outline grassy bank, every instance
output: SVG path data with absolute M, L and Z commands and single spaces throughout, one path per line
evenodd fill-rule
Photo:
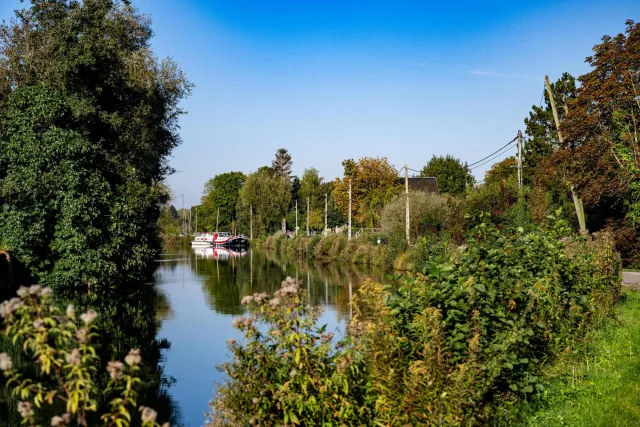
M 629 426 L 640 425 L 640 291 L 627 291 L 624 298 L 616 309 L 616 316 L 606 322 L 604 326 L 587 335 L 582 343 L 575 343 L 583 346 L 546 370 L 546 375 L 551 378 L 545 391 L 532 401 L 520 404 L 513 408 L 503 408 L 510 414 L 507 419 L 500 420 L 496 425 L 543 426 L 574 426 L 578 427 L 615 426 Z
M 327 263 L 336 261 L 359 264 L 389 267 L 393 267 L 398 270 L 413 270 L 417 262 L 412 255 L 412 251 L 407 251 L 406 244 L 394 245 L 390 243 L 387 237 L 370 234 L 363 235 L 349 240 L 342 234 L 331 234 L 327 236 L 318 235 L 310 237 L 306 236 L 298 236 L 290 240 L 280 233 L 268 237 L 263 241 L 258 241 L 256 247 L 262 247 L 267 250 L 279 252 L 284 255 L 291 257 L 304 257 Z

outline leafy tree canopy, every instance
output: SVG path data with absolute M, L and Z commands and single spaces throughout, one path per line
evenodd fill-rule
M 562 160 L 571 167 L 577 185 L 585 202 L 594 205 L 608 205 L 613 200 L 622 200 L 627 220 L 636 226 L 640 225 L 640 24 L 627 20 L 625 33 L 614 37 L 604 36 L 601 43 L 593 47 L 594 54 L 586 59 L 592 70 L 579 78 L 581 84 L 574 99 L 569 102 L 567 115 L 561 127 L 566 143 Z
M 254 236 L 265 235 L 279 229 L 282 218 L 286 217 L 291 197 L 291 184 L 289 180 L 273 174 L 271 168 L 260 168 L 259 170 L 248 175 L 245 182 L 240 191 L 240 201 L 239 210 L 244 224 L 249 224 L 249 213 L 251 208 L 253 214 L 253 218 Z
M 360 159 L 357 163 L 350 159 L 343 162 L 345 169 L 344 179 L 337 178 L 333 185 L 332 196 L 336 207 L 342 212 L 344 216 L 348 216 L 348 195 L 349 181 L 352 185 L 352 205 L 353 217 L 356 222 L 367 227 L 379 227 L 383 205 L 395 195 L 400 187 L 396 170 L 385 157 L 375 158 L 366 157 Z
M 434 156 L 424 167 L 421 175 L 425 177 L 435 177 L 437 181 L 439 192 L 454 195 L 459 195 L 464 194 L 468 185 L 473 185 L 475 181 L 466 163 L 463 164 L 460 160 L 450 155 L 444 156 Z
M 82 2 L 32 0 L 30 7 L 18 12 L 16 21 L 0 25 L 0 229 L 0 233 L 11 251 L 24 262 L 36 280 L 61 285 L 84 283 L 114 283 L 139 277 L 151 265 L 159 246 L 157 221 L 168 194 L 161 182 L 171 170 L 166 158 L 180 142 L 178 131 L 179 101 L 190 93 L 191 86 L 175 63 L 170 60 L 158 61 L 148 44 L 152 33 L 149 20 L 124 1 L 86 0 Z
M 238 219 L 237 206 L 240 196 L 240 191 L 247 177 L 241 172 L 229 172 L 217 175 L 205 184 L 204 194 L 202 198 L 202 203 L 198 210 L 199 228 L 210 231 L 215 230 L 218 212 L 219 208 L 219 222 L 220 226 L 229 226 Z
M 511 156 L 493 165 L 492 168 L 487 171 L 485 175 L 484 182 L 486 184 L 500 183 L 500 182 L 516 178 L 517 176 L 517 164 L 516 160 L 514 156 Z

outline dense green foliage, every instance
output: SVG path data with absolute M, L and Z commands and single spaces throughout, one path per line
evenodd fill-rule
M 282 220 L 286 215 L 288 210 L 291 196 L 291 183 L 289 179 L 278 175 L 270 168 L 262 168 L 257 171 L 248 175 L 244 185 L 240 191 L 240 202 L 239 209 L 246 230 L 252 220 L 254 236 L 265 235 L 269 232 L 279 228 Z M 252 211 L 254 213 L 251 221 L 249 217 Z
M 233 323 L 245 333 L 245 342 L 231 341 L 229 347 L 236 358 L 224 367 L 229 377 L 213 404 L 215 420 L 212 425 L 240 424 L 248 422 L 320 425 L 329 418 L 333 424 L 386 425 L 469 425 L 485 423 L 491 416 L 492 409 L 499 401 L 526 399 L 545 388 L 541 370 L 571 346 L 575 337 L 588 331 L 610 315 L 618 296 L 620 279 L 619 259 L 606 235 L 595 242 L 572 238 L 565 243 L 568 230 L 566 223 L 551 216 L 549 229 L 539 229 L 532 233 L 500 231 L 485 221 L 471 231 L 466 245 L 444 257 L 428 258 L 422 268 L 422 274 L 403 280 L 398 287 L 386 287 L 370 282 L 362 287 L 356 301 L 357 315 L 351 323 L 349 338 L 336 346 L 334 351 L 324 342 L 322 327 L 315 326 L 317 316 L 298 295 L 299 289 L 288 281 L 273 298 L 261 294 L 246 298 L 252 311 L 250 317 L 238 319 Z M 268 330 L 255 325 L 266 322 Z M 349 387 L 343 385 L 348 375 Z
M 466 164 L 450 155 L 444 156 L 436 156 L 434 155 L 423 168 L 421 176 L 428 177 L 433 177 L 437 178 L 438 190 L 441 194 L 460 195 L 464 194 L 467 188 L 475 183 L 475 179 Z
M 351 159 L 343 161 L 344 171 L 344 176 L 335 180 L 333 185 L 332 196 L 337 208 L 343 213 L 344 217 L 348 217 L 349 203 L 349 186 L 351 183 L 351 193 L 352 199 L 351 206 L 353 223 L 368 228 L 374 228 L 379 227 L 382 210 L 384 206 L 399 190 L 399 183 L 396 169 L 384 157 L 378 158 L 365 157 L 360 159 L 356 162 Z
M 238 211 L 237 209 L 240 197 L 240 191 L 247 178 L 242 172 L 230 172 L 217 175 L 206 183 L 204 193 L 201 204 L 198 208 L 198 229 L 205 231 L 215 231 L 218 220 L 220 227 L 229 228 L 238 218 Z M 219 210 L 219 219 L 218 216 L 218 208 Z
M 19 13 L 15 23 L 0 26 L 0 235 L 4 244 L 26 265 L 36 280 L 56 285 L 95 284 L 111 283 L 138 277 L 147 270 L 159 246 L 157 223 L 161 205 L 167 201 L 167 193 L 160 184 L 171 168 L 167 165 L 166 158 L 180 141 L 177 131 L 178 103 L 190 91 L 190 86 L 176 65 L 169 60 L 159 62 L 152 53 L 149 44 L 151 33 L 148 19 L 138 14 L 127 2 L 90 0 L 79 2 L 32 0 L 32 6 Z

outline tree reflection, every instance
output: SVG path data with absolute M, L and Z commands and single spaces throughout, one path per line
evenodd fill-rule
M 206 254 L 202 251 L 193 253 L 189 262 L 192 270 L 203 279 L 202 285 L 208 304 L 215 312 L 230 315 L 241 315 L 245 309 L 240 303 L 243 296 L 264 292 L 272 294 L 279 288 L 282 281 L 287 275 L 304 281 L 303 287 L 308 289 L 311 304 L 332 307 L 336 310 L 339 321 L 349 318 L 351 312 L 349 290 L 351 284 L 352 295 L 356 292 L 358 286 L 368 278 L 378 281 L 383 281 L 385 271 L 382 269 L 359 265 L 332 263 L 325 265 L 304 259 L 287 258 L 274 253 L 253 249 L 245 253 L 228 254 L 223 251 L 221 256 L 214 256 L 213 252 Z

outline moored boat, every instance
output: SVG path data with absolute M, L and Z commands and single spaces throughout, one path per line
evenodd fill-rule
M 207 233 L 199 233 L 191 243 L 193 247 L 206 247 L 210 246 L 229 247 L 238 247 L 240 248 L 249 246 L 249 239 L 245 236 L 239 236 L 224 232 L 211 232 Z

